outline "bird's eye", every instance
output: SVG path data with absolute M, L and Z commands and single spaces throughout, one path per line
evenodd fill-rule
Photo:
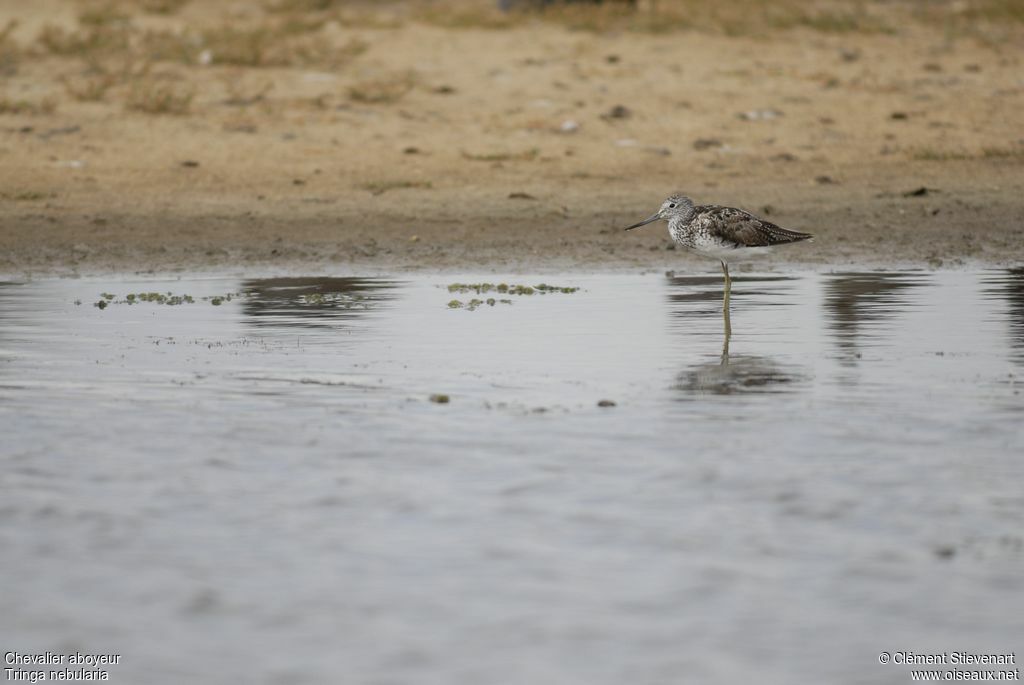
M 676 206 L 676 204 L 675 203 L 671 203 L 667 206 L 669 206 L 669 208 L 675 208 Z

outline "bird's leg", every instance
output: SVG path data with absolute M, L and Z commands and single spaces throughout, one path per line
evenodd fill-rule
M 730 308 L 730 302 L 731 280 L 729 274 L 727 265 L 725 261 L 721 261 L 724 278 L 723 316 L 725 336 L 727 340 L 731 335 Z

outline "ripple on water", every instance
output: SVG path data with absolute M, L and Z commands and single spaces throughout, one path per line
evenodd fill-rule
M 290 682 L 452 681 L 598 683 L 737 680 L 859 682 L 879 651 L 892 649 L 1012 651 L 1008 636 L 1021 634 L 1024 509 L 1020 377 L 1024 363 L 1024 269 L 997 271 L 740 275 L 734 278 L 731 339 L 723 339 L 720 275 L 568 275 L 556 280 L 578 292 L 508 296 L 510 304 L 451 309 L 447 284 L 488 279 L 432 275 L 38 281 L 0 284 L 0 514 L 6 601 L 0 620 L 0 642 L 26 652 L 66 645 L 127 655 L 115 677 L 133 682 L 230 681 L 241 671 L 278 675 Z M 179 305 L 122 302 L 135 291 L 190 295 Z M 555 279 L 519 276 L 507 282 L 534 284 Z M 136 626 L 160 625 L 161 640 Z

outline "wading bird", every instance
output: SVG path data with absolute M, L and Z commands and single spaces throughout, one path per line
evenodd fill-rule
M 776 246 L 811 239 L 813 235 L 784 229 L 741 209 L 715 205 L 695 205 L 691 199 L 680 194 L 675 194 L 666 199 L 655 214 L 625 229 L 629 231 L 659 220 L 666 220 L 671 238 L 678 244 L 697 253 L 720 260 L 724 277 L 723 313 L 726 338 L 731 335 L 729 308 L 731 281 L 728 270 L 728 262 L 765 252 Z

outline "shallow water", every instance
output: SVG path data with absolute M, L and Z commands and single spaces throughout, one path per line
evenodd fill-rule
M 5 650 L 122 653 L 111 682 L 461 683 L 894 682 L 909 680 L 909 667 L 878 664 L 880 650 L 1013 652 L 1024 632 L 1024 395 L 1024 270 L 1009 271 L 744 275 L 734 277 L 732 337 L 724 360 L 720 276 L 582 275 L 510 278 L 508 282 L 580 286 L 580 292 L 526 295 L 471 311 L 447 308 L 448 300 L 490 296 L 450 294 L 445 284 L 486 280 L 471 275 L 254 279 L 60 280 L 0 284 L 0 539 L 3 600 L 0 641 Z M 118 296 L 145 291 L 192 295 L 195 303 L 92 306 L 104 291 Z M 217 307 L 202 297 L 242 293 Z

